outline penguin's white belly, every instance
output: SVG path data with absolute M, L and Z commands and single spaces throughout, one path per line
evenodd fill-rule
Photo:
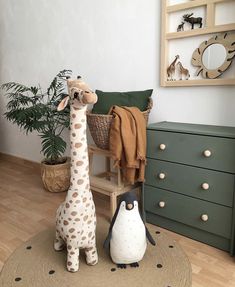
M 118 264 L 129 264 L 140 261 L 143 257 L 146 250 L 147 243 L 146 238 L 146 232 L 144 224 L 138 212 L 132 211 L 128 211 L 124 210 L 126 211 L 119 212 L 117 216 L 116 220 L 112 229 L 112 235 L 110 243 L 110 254 L 113 261 Z

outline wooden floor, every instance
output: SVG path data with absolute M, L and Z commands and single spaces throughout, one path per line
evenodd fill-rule
M 25 162 L 10 159 L 0 154 L 0 270 L 7 259 L 16 248 L 31 237 L 49 226 L 54 225 L 55 211 L 58 206 L 64 199 L 66 193 L 58 194 L 54 194 L 47 192 L 43 189 L 40 177 L 40 172 L 37 165 L 33 166 Z M 173 237 L 182 247 L 188 256 L 192 266 L 193 274 L 193 287 L 235 287 L 235 260 L 231 257 L 227 253 L 171 232 L 164 230 L 169 235 Z M 104 216 L 108 219 L 109 209 L 107 199 L 96 194 L 94 194 L 97 212 L 99 215 Z

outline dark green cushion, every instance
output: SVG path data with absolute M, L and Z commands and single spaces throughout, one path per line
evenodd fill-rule
M 94 106 L 92 112 L 92 113 L 99 114 L 108 114 L 108 113 L 110 109 L 113 105 L 124 106 L 132 107 L 133 106 L 138 107 L 141 111 L 145 111 L 147 109 L 149 97 L 151 97 L 153 90 L 151 89 L 149 90 L 142 91 L 120 92 L 104 92 L 96 89 L 96 93 L 98 97 L 98 101 L 97 102 Z

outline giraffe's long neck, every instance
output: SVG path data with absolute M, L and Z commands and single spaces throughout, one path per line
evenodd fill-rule
M 178 58 L 176 56 L 175 59 L 172 63 L 171 66 L 175 66 L 175 64 Z
M 71 128 L 70 132 L 71 154 L 71 171 L 70 188 L 68 192 L 71 196 L 75 190 L 80 193 L 90 192 L 89 171 L 89 164 L 87 147 L 86 126 L 86 116 L 87 106 L 83 107 L 80 109 L 76 109 L 71 105 L 70 114 L 70 128 Z

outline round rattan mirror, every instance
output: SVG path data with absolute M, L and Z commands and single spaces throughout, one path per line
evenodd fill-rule
M 229 34 L 225 33 L 211 38 L 207 41 L 202 42 L 198 48 L 193 52 L 192 59 L 191 61 L 194 66 L 198 67 L 197 76 L 201 73 L 204 78 L 214 79 L 220 76 L 230 66 L 235 55 L 235 34 Z

